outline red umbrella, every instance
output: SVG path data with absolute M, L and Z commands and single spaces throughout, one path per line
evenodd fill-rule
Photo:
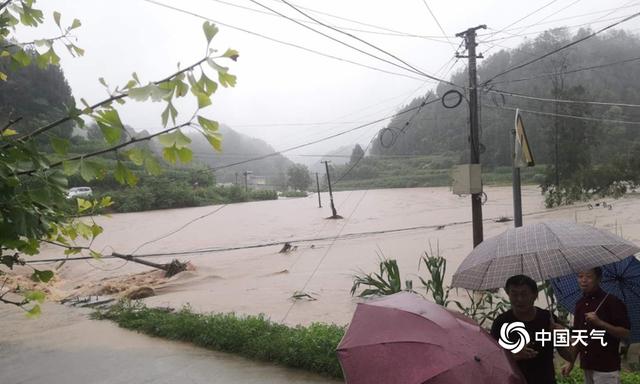
M 413 293 L 403 292 L 358 305 L 351 323 L 337 350 L 347 384 L 424 384 L 488 383 L 526 384 L 514 362 L 489 334 L 474 322 L 460 314 L 448 310 Z

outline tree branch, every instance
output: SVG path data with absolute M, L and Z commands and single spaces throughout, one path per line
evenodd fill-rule
M 71 246 L 56 242 L 47 240 L 42 240 L 42 242 L 43 242 L 61 247 L 63 248 L 75 250 L 90 250 L 90 247 L 78 246 Z
M 36 42 L 36 40 L 32 41 L 23 43 L 10 44 L 0 47 L 0 49 L 6 49 L 19 46 L 28 45 L 34 45 Z M 69 34 L 69 30 L 68 32 L 62 35 L 60 35 L 56 37 L 39 39 L 40 40 L 45 40 L 54 41 L 62 39 L 68 36 Z
M 74 118 L 86 114 L 82 112 L 80 115 L 74 116 L 66 116 L 58 120 L 37 129 L 32 132 L 21 137 L 17 140 L 23 141 L 43 133 Z M 171 79 L 181 74 L 189 71 L 206 61 L 210 57 L 205 57 L 192 65 L 174 73 L 161 80 L 155 82 L 152 84 L 158 85 Z M 128 93 L 125 92 L 116 96 L 112 96 L 89 107 L 90 110 L 103 106 L 117 100 L 128 97 Z M 10 143 L 2 147 L 4 148 L 12 144 Z
M 4 9 L 4 8 L 10 4 L 13 0 L 8 0 L 4 2 L 5 3 L 0 4 L 0 10 Z
M 189 122 L 178 125 L 161 131 L 157 133 L 140 138 L 133 138 L 126 142 L 104 149 L 87 154 L 75 156 L 70 158 L 53 163 L 49 167 L 48 169 L 58 167 L 64 163 L 62 162 L 79 160 L 97 156 L 107 153 L 112 152 L 124 147 L 128 146 L 137 142 L 146 141 L 158 136 L 172 131 L 184 127 L 189 126 L 193 123 Z M 23 171 L 16 173 L 17 176 L 26 175 L 32 174 L 38 170 L 32 169 L 33 170 Z
M 6 130 L 23 119 L 23 117 L 18 117 L 18 118 L 11 120 L 9 120 L 7 124 L 3 127 L 0 130 L 0 134 L 1 134 Z

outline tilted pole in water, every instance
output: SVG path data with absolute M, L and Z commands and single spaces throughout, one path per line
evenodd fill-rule
M 318 198 L 319 208 L 322 208 L 321 201 L 320 190 L 319 179 L 318 172 L 315 173 L 316 177 L 317 187 Z
M 329 191 L 330 200 L 332 212 L 332 217 L 336 217 L 338 216 L 337 212 L 335 208 L 332 192 L 332 190 L 330 176 L 328 164 L 330 162 L 327 160 L 323 160 L 325 161 L 320 161 L 325 164 L 327 178 Z

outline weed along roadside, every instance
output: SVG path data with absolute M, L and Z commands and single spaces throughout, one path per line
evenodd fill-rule
M 232 313 L 222 314 L 197 314 L 187 307 L 172 313 L 165 310 L 148 308 L 139 302 L 121 302 L 107 310 L 94 312 L 93 317 L 97 319 L 112 320 L 121 327 L 157 337 L 192 343 L 200 347 L 218 351 L 233 353 L 247 358 L 275 363 L 283 366 L 300 369 L 334 378 L 342 378 L 342 371 L 335 352 L 336 347 L 344 335 L 345 327 L 316 323 L 306 326 L 291 327 L 273 322 L 263 316 L 240 316 Z

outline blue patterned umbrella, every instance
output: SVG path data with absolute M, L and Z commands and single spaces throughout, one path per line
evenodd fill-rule
M 602 267 L 602 271 L 601 288 L 606 292 L 617 297 L 624 302 L 627 307 L 631 325 L 630 335 L 629 339 L 630 343 L 640 342 L 640 262 L 633 255 L 621 261 L 609 264 Z M 551 283 L 559 304 L 569 312 L 574 313 L 576 304 L 582 295 L 582 292 L 580 288 L 575 273 L 558 278 L 552 279 Z

